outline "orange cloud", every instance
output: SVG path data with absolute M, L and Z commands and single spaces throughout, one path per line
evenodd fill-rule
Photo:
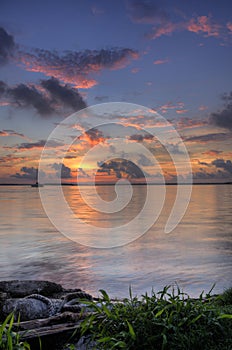
M 227 29 L 228 27 L 229 31 L 231 31 L 232 34 L 232 22 L 228 22 L 227 25 Z
M 152 63 L 156 65 L 164 64 L 169 62 L 169 59 L 159 59 L 157 60 L 156 60 Z
M 215 37 L 219 37 L 220 33 L 221 26 L 215 23 L 212 23 L 210 16 L 209 17 L 205 16 L 200 16 L 196 18 L 192 18 L 187 24 L 186 27 L 190 32 L 199 33 L 206 33 L 204 34 L 208 37 L 212 36 Z
M 188 110 L 186 109 L 180 109 L 178 110 L 177 108 L 176 113 L 179 114 L 184 114 L 188 112 Z
M 37 72 L 45 74 L 45 75 L 50 77 L 52 76 L 64 82 L 71 84 L 76 88 L 88 89 L 96 85 L 97 85 L 97 81 L 93 79 L 89 79 L 85 77 L 80 74 L 69 74 L 61 69 L 63 67 L 49 66 L 45 64 L 39 64 L 39 62 L 34 62 L 30 59 L 30 55 L 26 55 L 21 57 L 21 62 L 24 66 L 26 70 L 33 72 Z
M 152 32 L 148 34 L 148 37 L 151 39 L 156 39 L 163 35 L 169 35 L 176 31 L 178 27 L 177 24 L 170 22 L 166 22 L 166 23 L 153 27 Z
M 66 83 L 72 84 L 77 88 L 87 89 L 92 87 L 97 84 L 97 81 L 88 75 L 99 72 L 104 69 L 108 69 L 115 70 L 123 68 L 130 63 L 131 60 L 138 58 L 138 53 L 135 51 L 128 48 L 118 49 L 120 48 L 111 48 L 113 49 L 91 50 L 86 50 L 82 52 L 68 52 L 63 55 L 53 51 L 37 49 L 30 52 L 19 51 L 18 56 L 15 57 L 16 61 L 22 64 L 27 71 L 40 72 L 48 76 L 52 76 Z
M 204 155 L 209 156 L 213 156 L 213 157 L 217 156 L 224 151 L 216 150 L 208 150 L 208 151 L 201 153 Z
M 183 117 L 179 119 L 175 122 L 175 125 L 180 129 L 187 129 L 200 127 L 204 126 L 208 124 L 206 120 L 194 119 L 189 118 L 185 117 Z
M 184 109 L 184 102 L 178 102 L 175 104 L 171 102 L 168 102 L 165 104 L 158 108 L 161 112 L 162 113 L 167 113 L 168 110 L 176 110 L 176 113 L 180 114 L 182 113 L 186 113 L 187 111 L 188 110 Z
M 29 139 L 26 137 L 21 133 L 19 133 L 13 130 L 3 129 L 5 130 L 0 130 L 0 137 L 16 136 L 19 137 L 26 139 Z
M 102 142 L 105 142 L 106 138 L 107 139 L 104 135 L 103 132 L 95 128 L 92 128 L 82 134 L 79 138 L 81 140 L 85 141 L 92 147 Z
M 204 111 L 208 109 L 208 107 L 203 105 L 199 106 L 198 110 L 199 108 L 199 111 Z

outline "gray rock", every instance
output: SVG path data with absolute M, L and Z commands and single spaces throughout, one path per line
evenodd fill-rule
M 8 299 L 5 303 L 2 308 L 2 316 L 5 318 L 9 313 L 14 312 L 14 316 L 16 321 L 17 320 L 19 316 L 21 322 L 22 321 L 26 321 L 40 318 L 44 318 L 49 317 L 49 309 L 47 305 L 47 304 L 40 300 L 36 299 L 22 298 L 24 299 Z
M 24 280 L 26 281 L 18 280 L 13 280 L 11 281 L 0 281 L 0 292 L 6 293 L 12 298 L 20 298 L 33 294 L 39 294 L 45 296 L 53 296 L 54 294 L 62 292 L 63 290 L 62 286 L 53 282 L 46 281 Z
M 6 299 L 0 303 L 0 319 L 4 319 L 8 314 L 13 312 L 16 321 L 19 316 L 21 321 L 25 321 L 32 320 L 40 318 L 41 319 L 49 317 L 56 315 L 61 312 L 70 311 L 76 313 L 80 313 L 82 308 L 86 309 L 85 305 L 80 303 L 80 300 L 84 299 L 91 300 L 92 296 L 82 291 L 80 292 L 71 293 L 66 295 L 60 299 L 49 298 L 45 296 L 38 294 L 32 294 L 23 298 L 10 298 Z

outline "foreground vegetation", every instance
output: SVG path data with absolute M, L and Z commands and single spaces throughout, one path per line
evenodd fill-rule
M 198 299 L 192 299 L 178 288 L 165 287 L 163 290 L 157 293 L 152 292 L 151 296 L 144 295 L 140 298 L 132 296 L 130 289 L 130 296 L 122 301 L 113 302 L 105 291 L 101 290 L 101 297 L 98 303 L 94 302 L 84 301 L 87 307 L 92 311 L 84 320 L 81 324 L 78 334 L 85 337 L 86 341 L 92 344 L 90 348 L 101 349 L 154 350 L 200 350 L 227 350 L 232 349 L 232 288 L 227 290 L 223 294 L 216 296 L 212 296 L 211 291 L 204 296 L 201 294 Z M 12 330 L 14 318 L 11 313 L 0 326 L 0 349 L 7 350 L 30 350 L 30 346 L 25 342 L 21 342 L 18 333 Z M 76 349 L 75 345 L 70 345 L 69 349 Z
M 232 288 L 219 296 L 211 296 L 209 292 L 204 298 L 202 293 L 198 299 L 193 300 L 179 289 L 176 290 L 166 287 L 156 294 L 153 292 L 151 296 L 145 295 L 140 299 L 133 297 L 130 290 L 130 298 L 126 299 L 122 302 L 113 303 L 105 291 L 101 291 L 102 297 L 99 304 L 87 303 L 93 308 L 94 312 L 84 320 L 81 326 L 82 331 L 82 335 L 89 335 L 91 341 L 94 341 L 97 349 L 119 349 L 138 350 L 142 349 L 157 350 L 191 350 L 198 349 L 205 350 L 225 350 L 232 349 Z
M 12 329 L 14 321 L 14 317 L 13 312 L 6 317 L 5 321 L 1 324 L 0 325 L 0 349 L 3 350 L 30 350 L 30 345 L 26 342 L 22 342 L 20 341 L 20 337 L 18 333 Z M 18 325 L 19 325 L 19 320 L 17 321 Z

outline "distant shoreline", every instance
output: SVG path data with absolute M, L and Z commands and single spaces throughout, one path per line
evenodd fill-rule
M 132 186 L 146 186 L 144 185 L 153 186 L 159 186 L 163 185 L 168 186 L 191 185 L 195 186 L 196 185 L 232 185 L 232 181 L 228 181 L 230 182 L 226 182 L 202 183 L 176 183 L 164 183 L 166 184 L 158 183 L 145 183 L 147 182 L 141 183 L 131 183 Z M 93 186 L 93 184 L 85 183 L 81 183 L 77 184 L 73 183 L 63 183 L 60 185 L 65 186 Z M 32 184 L 33 183 L 22 184 L 18 184 L 14 183 L 10 184 L 11 183 L 1 184 L 0 182 L 0 186 L 31 186 Z M 115 186 L 115 183 L 95 183 L 94 186 Z M 60 184 L 49 183 L 45 183 L 42 185 L 49 186 L 56 186 Z M 128 185 L 127 183 L 119 183 L 118 186 L 123 186 Z

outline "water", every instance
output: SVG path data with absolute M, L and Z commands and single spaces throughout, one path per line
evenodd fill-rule
M 232 268 L 232 185 L 194 185 L 190 203 L 184 218 L 171 234 L 164 234 L 163 229 L 175 198 L 176 192 L 176 186 L 168 186 L 165 205 L 157 221 L 146 234 L 133 242 L 118 248 L 108 249 L 96 249 L 84 246 L 71 241 L 64 236 L 51 224 L 42 207 L 38 189 L 25 186 L 0 186 L 0 193 L 1 210 L 0 215 L 0 279 L 40 279 L 49 280 L 60 283 L 68 288 L 81 288 L 96 296 L 99 289 L 106 289 L 112 297 L 127 297 L 130 285 L 134 294 L 140 295 L 153 289 L 157 291 L 168 284 L 177 284 L 192 296 L 198 296 L 202 290 L 208 291 L 215 282 L 214 292 L 218 293 L 231 286 Z M 75 213 L 89 224 L 104 227 L 108 227 L 121 225 L 135 216 L 142 208 L 146 191 L 145 186 L 133 186 L 134 196 L 127 208 L 119 213 L 102 215 L 84 204 L 76 187 L 63 187 L 65 197 Z M 98 192 L 104 199 L 111 200 L 115 194 L 112 186 L 98 186 Z M 78 232 L 83 237 L 91 237 L 91 232 Z M 91 195 L 91 187 L 86 187 L 86 191 Z M 154 192 L 156 186 L 150 186 Z M 130 234 L 125 231 L 125 235 Z

